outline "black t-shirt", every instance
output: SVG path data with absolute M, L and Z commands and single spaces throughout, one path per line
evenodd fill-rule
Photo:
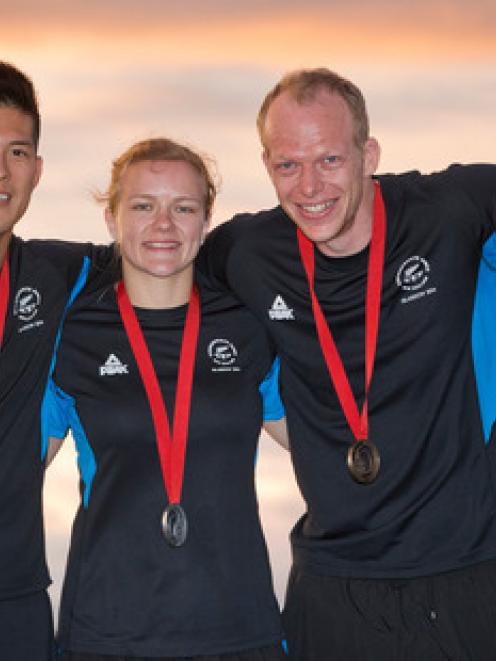
M 406 577 L 441 572 L 496 557 L 495 478 L 493 463 L 495 432 L 492 419 L 492 441 L 483 434 L 471 342 L 473 307 L 482 248 L 496 230 L 496 166 L 452 166 L 444 172 L 423 176 L 416 172 L 378 177 L 385 202 L 387 221 L 386 252 L 376 362 L 369 395 L 370 437 L 380 449 L 382 461 L 379 477 L 373 485 L 357 485 L 346 471 L 346 455 L 353 438 L 332 386 L 317 338 L 306 278 L 298 253 L 296 227 L 280 207 L 253 215 L 239 216 L 214 231 L 207 240 L 199 266 L 222 283 L 227 283 L 264 325 L 273 338 L 281 362 L 280 389 L 288 420 L 294 469 L 308 510 L 292 530 L 293 561 L 312 572 L 333 575 L 373 577 Z M 355 397 L 360 408 L 364 397 L 364 330 L 368 248 L 357 254 L 339 259 L 316 252 L 315 290 L 344 364 Z M 494 338 L 488 351 L 496 353 Z
M 13 236 L 9 249 L 10 288 L 5 327 L 0 358 L 0 599 L 8 599 L 45 588 L 50 581 L 45 560 L 41 495 L 44 469 L 40 430 L 40 409 L 59 321 L 73 286 L 82 267 L 84 255 L 94 251 L 88 245 L 51 241 L 25 241 Z
M 81 652 L 138 656 L 188 656 L 231 652 L 281 641 L 279 614 L 273 591 L 265 543 L 259 521 L 254 482 L 254 463 L 262 416 L 262 400 L 258 388 L 271 368 L 273 356 L 263 328 L 234 298 L 201 290 L 202 316 L 195 368 L 181 504 L 188 515 L 188 537 L 183 547 L 171 548 L 164 539 L 160 521 L 167 502 L 149 404 L 118 311 L 113 287 L 83 293 L 67 316 L 48 398 L 55 397 L 45 411 L 50 433 L 62 437 L 69 424 L 76 440 L 81 475 L 82 502 L 75 520 L 60 612 L 59 644 L 64 649 Z M 169 420 L 172 425 L 179 353 L 186 306 L 169 310 L 136 310 L 165 399 Z M 275 419 L 284 413 L 276 408 L 266 415 Z

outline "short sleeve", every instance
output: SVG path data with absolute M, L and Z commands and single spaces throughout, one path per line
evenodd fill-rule
M 279 388 L 279 377 L 280 365 L 279 358 L 276 357 L 270 369 L 259 388 L 263 401 L 263 420 L 277 420 L 285 417 L 285 410 L 280 397 Z
M 489 442 L 493 427 L 496 421 L 496 282 L 496 233 L 485 243 L 479 271 L 474 308 L 472 330 L 472 346 L 478 393 L 485 439 Z
M 41 455 L 43 460 L 46 456 L 49 438 L 52 437 L 63 439 L 66 435 L 70 426 L 71 411 L 74 405 L 72 397 L 65 394 L 50 378 L 47 384 L 42 404 L 41 415 Z

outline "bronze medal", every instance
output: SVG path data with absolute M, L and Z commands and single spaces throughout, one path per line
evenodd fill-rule
M 373 219 L 369 253 L 365 302 L 365 384 L 362 407 L 360 411 L 349 381 L 345 368 L 328 324 L 317 297 L 314 285 L 315 267 L 315 245 L 298 227 L 297 238 L 301 260 L 306 274 L 318 339 L 331 381 L 345 417 L 355 439 L 348 451 L 347 466 L 351 476 L 358 484 L 370 484 L 376 479 L 380 465 L 380 457 L 376 446 L 369 439 L 369 416 L 368 397 L 375 361 L 381 305 L 382 286 L 384 266 L 386 234 L 386 213 L 379 183 L 374 181 Z
M 379 471 L 380 465 L 380 454 L 375 444 L 368 440 L 360 440 L 355 442 L 349 447 L 347 455 L 347 464 L 348 470 L 352 478 L 359 484 L 370 484 L 374 482 Z
M 169 504 L 165 510 L 162 519 L 162 529 L 166 540 L 171 547 L 181 547 L 185 542 L 187 537 L 188 527 L 187 518 L 184 510 L 179 503 Z

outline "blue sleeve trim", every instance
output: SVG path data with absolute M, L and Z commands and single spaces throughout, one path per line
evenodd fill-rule
M 83 501 L 83 507 L 87 510 L 89 502 L 93 480 L 97 470 L 97 465 L 95 455 L 88 439 L 76 410 L 75 406 L 71 407 L 70 425 L 76 448 L 78 457 L 77 461 L 81 478 L 84 484 Z
M 49 376 L 52 376 L 55 367 L 57 350 L 59 346 L 64 322 L 70 308 L 77 297 L 85 285 L 87 280 L 90 266 L 90 259 L 86 255 L 83 259 L 83 264 L 81 270 L 70 294 L 60 320 L 58 330 L 55 341 L 52 355 L 52 359 L 50 367 Z
M 48 449 L 48 444 L 50 436 L 60 439 L 64 439 L 68 431 L 70 425 L 69 420 L 69 408 L 71 404 L 69 397 L 54 384 L 52 379 L 50 378 L 44 393 L 41 410 L 41 445 L 41 457 L 44 462 Z
M 91 263 L 89 257 L 84 256 L 81 270 L 69 296 L 60 320 L 58 329 L 54 344 L 47 382 L 43 399 L 41 413 L 41 458 L 44 462 L 48 447 L 49 434 L 47 435 L 48 425 L 53 423 L 52 416 L 57 417 L 57 402 L 53 399 L 54 393 L 51 386 L 53 373 L 55 368 L 57 351 L 59 346 L 64 322 L 68 312 L 74 301 L 86 284 Z M 54 432 L 52 435 L 57 436 Z
M 280 397 L 279 388 L 279 382 L 280 362 L 278 357 L 276 357 L 267 375 L 259 386 L 259 390 L 263 400 L 263 420 L 277 420 L 285 417 L 285 410 Z
M 479 272 L 474 306 L 472 332 L 472 343 L 474 363 L 485 441 L 487 444 L 491 437 L 491 432 L 496 420 L 496 232 L 487 241 L 484 246 Z
M 83 503 L 85 508 L 87 508 L 90 496 L 92 483 L 97 467 L 95 456 L 85 432 L 77 412 L 74 398 L 63 391 L 50 379 L 45 394 L 42 406 L 42 428 L 44 433 L 43 437 L 46 441 L 42 451 L 45 458 L 48 447 L 48 437 L 64 438 L 70 428 L 75 442 L 78 458 L 78 466 L 81 478 L 84 484 Z

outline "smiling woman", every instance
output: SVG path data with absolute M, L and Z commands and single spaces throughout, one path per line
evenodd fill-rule
M 123 279 L 109 284 L 108 273 L 90 273 L 87 286 L 67 318 L 45 403 L 44 419 L 54 447 L 70 426 L 79 452 L 79 466 L 84 488 L 74 526 L 59 619 L 59 642 L 63 661 L 92 661 L 115 658 L 144 659 L 202 658 L 244 661 L 282 660 L 281 629 L 254 488 L 254 459 L 262 420 L 280 420 L 284 414 L 277 392 L 278 373 L 269 344 L 254 318 L 228 293 L 213 292 L 206 283 L 194 282 L 194 262 L 206 230 L 215 194 L 214 182 L 203 160 L 190 149 L 162 138 L 138 143 L 114 162 L 111 184 L 105 196 L 107 225 L 119 245 Z
M 214 186 L 212 179 L 201 161 L 189 156 L 189 160 L 164 160 L 168 157 L 178 155 L 178 147 L 166 140 L 140 143 L 127 152 L 114 165 L 113 179 L 115 183 L 105 198 L 109 200 L 105 215 L 110 234 L 116 240 L 121 252 L 123 273 L 128 289 L 136 305 L 143 307 L 173 307 L 187 302 L 193 281 L 193 262 L 206 232 L 211 211 L 211 196 Z M 155 144 L 155 153 L 162 146 L 161 160 L 137 160 L 150 150 L 150 144 Z M 188 157 L 188 150 L 184 150 L 183 158 Z

